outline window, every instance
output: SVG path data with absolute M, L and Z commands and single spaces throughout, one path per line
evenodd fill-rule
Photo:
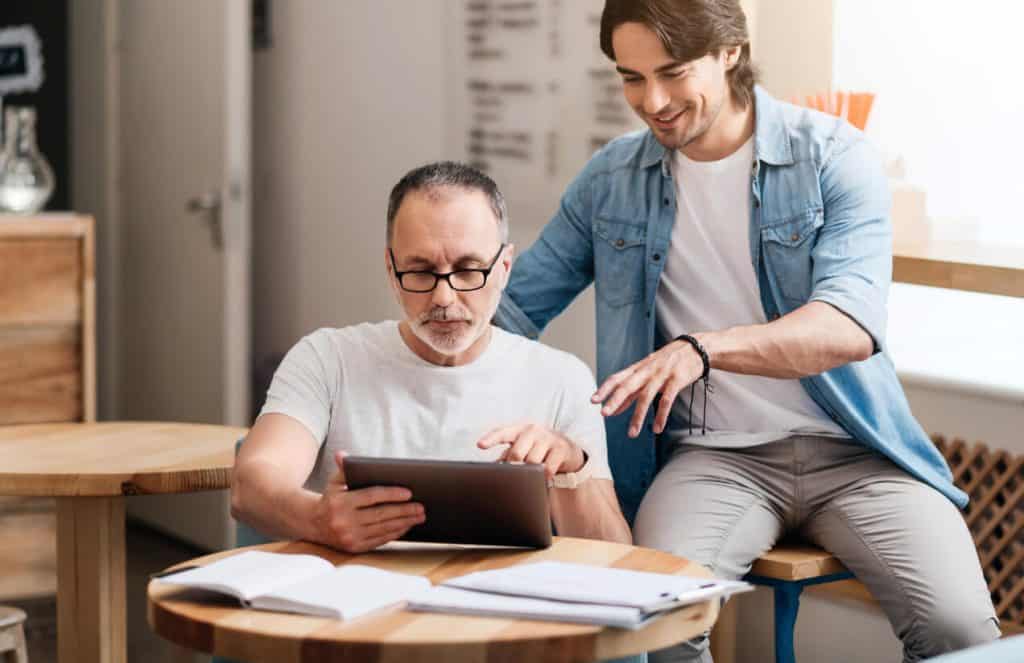
M 956 224 L 963 233 L 987 242 L 1024 244 L 1024 205 L 1018 192 L 1024 191 L 1024 90 L 1019 57 L 1020 27 L 1024 22 L 1024 3 L 1001 0 L 975 0 L 967 4 L 918 0 L 834 0 L 833 84 L 836 89 L 872 91 L 878 95 L 866 130 L 890 161 L 900 157 L 905 165 L 905 180 L 926 192 L 927 215 L 937 224 Z

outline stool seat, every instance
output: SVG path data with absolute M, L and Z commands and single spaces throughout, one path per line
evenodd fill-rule
M 0 606 L 0 630 L 21 624 L 26 620 L 26 613 L 22 610 L 14 607 Z
M 781 580 L 796 581 L 811 579 L 848 572 L 841 562 L 831 553 L 811 545 L 800 542 L 780 542 L 778 545 L 754 562 L 750 573 L 756 576 Z

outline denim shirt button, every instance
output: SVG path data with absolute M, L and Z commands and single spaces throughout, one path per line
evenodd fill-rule
M 619 238 L 621 239 L 616 240 L 615 245 L 620 248 L 624 246 L 625 242 L 624 239 Z
M 654 254 L 653 254 L 652 258 L 655 262 L 660 261 L 661 257 L 660 254 L 656 253 Z
M 800 239 L 800 237 L 799 233 L 793 233 L 791 236 L 791 241 L 797 242 Z
M 666 206 L 670 204 L 670 199 L 667 197 L 666 196 L 663 200 L 664 205 L 666 205 Z

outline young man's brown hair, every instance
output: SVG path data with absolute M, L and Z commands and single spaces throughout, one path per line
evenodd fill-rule
M 645 25 L 657 35 L 669 55 L 680 62 L 688 62 L 709 54 L 716 55 L 723 49 L 741 45 L 741 54 L 735 66 L 726 73 L 732 96 L 743 109 L 753 102 L 753 89 L 758 75 L 751 61 L 749 36 L 745 15 L 737 0 L 607 0 L 601 17 L 600 28 L 600 45 L 603 52 L 614 61 L 615 56 L 612 44 L 612 32 L 622 24 L 633 22 Z

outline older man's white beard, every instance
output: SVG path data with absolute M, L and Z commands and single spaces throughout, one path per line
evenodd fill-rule
M 416 324 L 411 326 L 413 333 L 422 341 L 437 353 L 448 355 L 456 355 L 466 351 L 476 341 L 480 334 L 475 325 L 471 315 L 468 311 L 443 307 L 435 307 L 418 317 Z M 457 325 L 454 329 L 447 331 L 441 331 L 434 329 L 427 323 L 433 321 L 463 321 L 464 324 Z

